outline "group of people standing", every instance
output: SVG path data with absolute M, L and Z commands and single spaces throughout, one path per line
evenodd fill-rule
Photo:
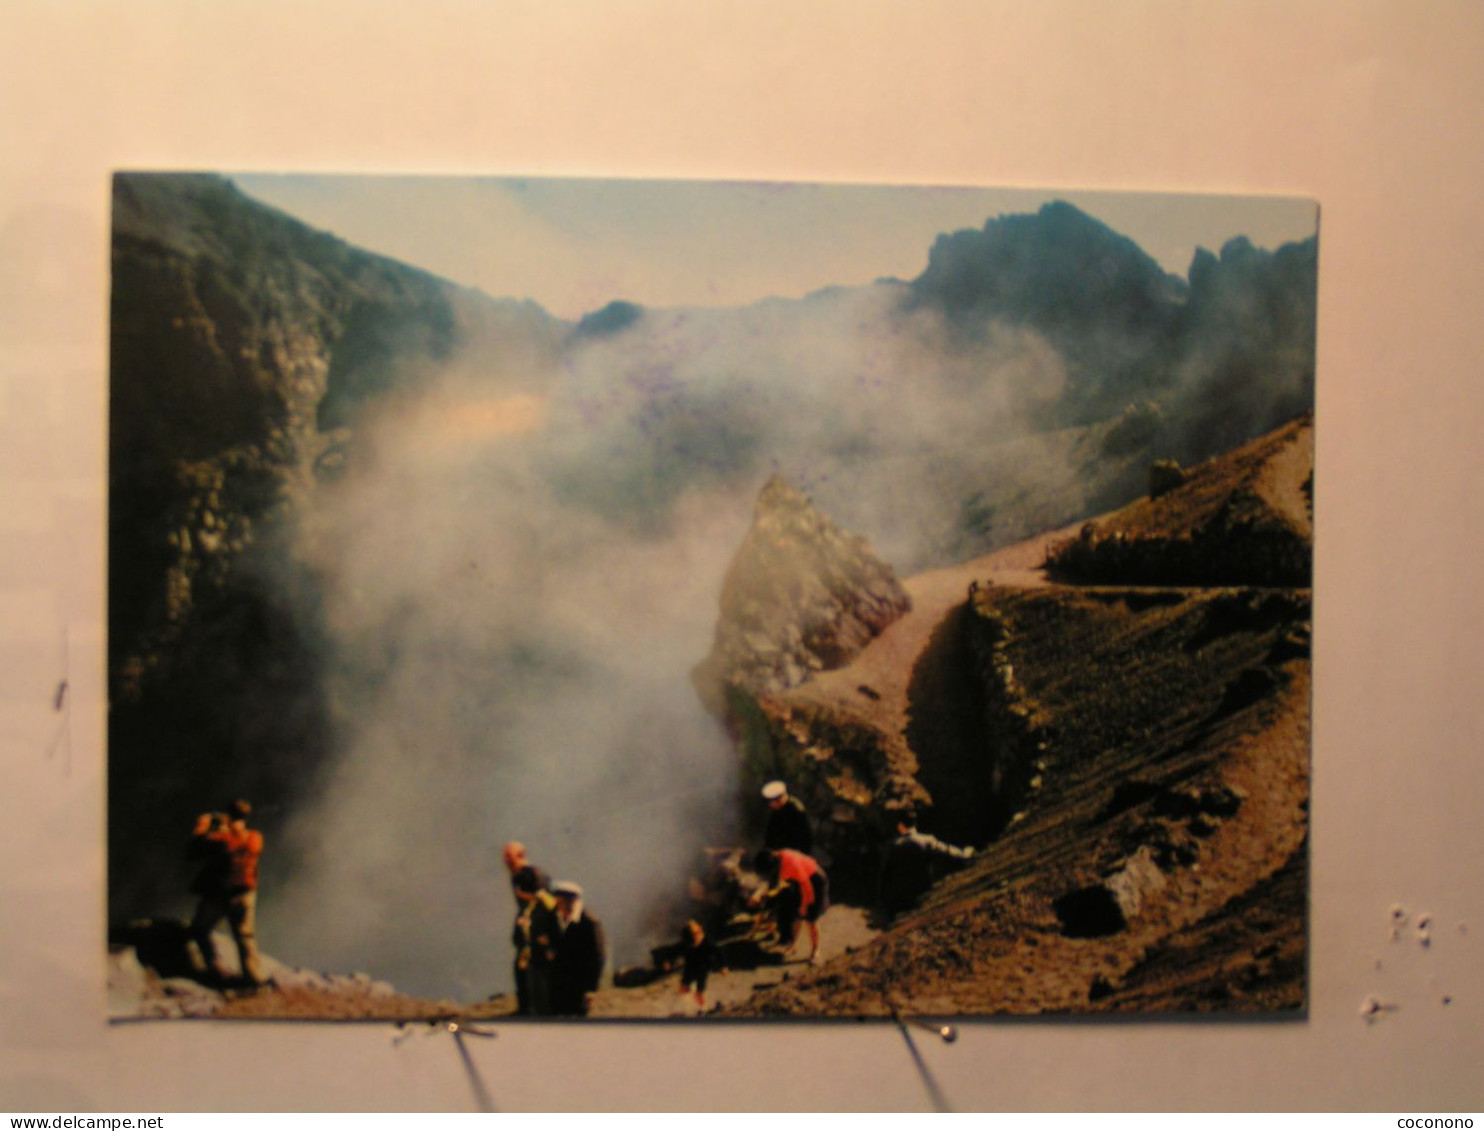
M 784 782 L 774 780 L 762 787 L 762 795 L 769 809 L 763 836 L 763 846 L 753 859 L 754 868 L 767 884 L 766 889 L 753 897 L 753 905 L 769 908 L 775 916 L 780 943 L 791 953 L 796 945 L 802 928 L 807 928 L 810 942 L 808 958 L 811 964 L 818 962 L 821 943 L 819 921 L 829 906 L 829 876 L 814 855 L 812 825 L 802 804 L 790 794 Z
M 803 926 L 808 928 L 810 940 L 809 962 L 818 962 L 820 943 L 819 920 L 829 905 L 827 872 L 814 857 L 812 825 L 802 804 L 790 795 L 783 781 L 769 781 L 761 791 L 768 810 L 761 847 L 751 863 L 764 884 L 747 901 L 755 911 L 774 920 L 779 941 L 790 953 L 796 945 Z M 690 919 L 682 929 L 678 956 L 680 968 L 679 994 L 693 999 L 696 1008 L 705 1010 L 709 974 L 721 967 L 721 952 L 699 919 Z
M 538 1017 L 588 1016 L 606 961 L 606 942 L 601 924 L 584 906 L 582 887 L 571 881 L 552 882 L 530 861 L 524 843 L 510 840 L 501 851 L 516 905 L 512 937 L 518 1015 Z M 820 940 L 819 921 L 829 906 L 828 874 L 813 855 L 812 825 L 801 803 L 789 794 L 785 783 L 773 780 L 761 790 L 768 809 L 762 844 L 752 863 L 765 885 L 750 898 L 751 906 L 775 919 L 779 941 L 791 952 L 806 926 L 810 937 L 809 961 L 819 961 Z M 709 975 L 720 967 L 720 950 L 699 919 L 689 919 L 682 928 L 679 951 L 680 994 L 694 1000 L 696 1008 L 705 1009 Z
M 518 1012 L 530 1016 L 587 1016 L 606 962 L 606 940 L 601 922 L 585 908 L 582 887 L 571 881 L 552 882 L 529 860 L 524 844 L 513 840 L 505 844 L 502 857 L 510 877 L 516 912 L 512 933 Z M 200 951 L 202 971 L 224 985 L 235 978 L 220 962 L 212 932 L 225 918 L 238 951 L 241 983 L 259 987 L 266 982 L 256 938 L 256 900 L 263 835 L 247 825 L 253 807 L 239 798 L 220 812 L 203 813 L 196 821 L 186 854 L 198 866 L 192 889 L 199 899 L 188 933 Z M 779 943 L 791 954 L 805 928 L 809 938 L 808 961 L 820 961 L 820 920 L 830 905 L 829 876 L 814 854 L 812 825 L 805 809 L 781 781 L 769 781 L 760 791 L 768 809 L 761 846 L 752 863 L 765 885 L 749 899 L 750 906 L 775 920 Z M 949 845 L 917 830 L 915 820 L 908 813 L 899 821 L 896 839 L 888 846 L 880 879 L 881 904 L 888 917 L 902 912 L 942 874 L 962 867 L 974 857 L 973 850 Z M 703 1009 L 709 974 L 718 967 L 719 950 L 699 920 L 691 919 L 681 931 L 681 991 Z
M 606 961 L 606 941 L 601 922 L 584 907 L 582 887 L 571 880 L 551 884 L 547 876 L 529 861 L 525 845 L 513 840 L 504 845 L 503 858 L 510 877 L 516 908 L 512 937 L 518 1013 L 527 1016 L 587 1016 Z

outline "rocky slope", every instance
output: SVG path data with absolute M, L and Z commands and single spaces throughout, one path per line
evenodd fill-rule
M 835 859 L 843 900 L 823 921 L 822 965 L 775 964 L 716 975 L 709 1004 L 719 1016 L 848 1016 L 1301 1011 L 1306 1000 L 1310 588 L 1237 580 L 1243 562 L 1261 576 L 1267 556 L 1243 553 L 1244 536 L 1263 546 L 1272 527 L 1311 545 L 1312 426 L 1307 418 L 1184 474 L 1184 484 L 1091 522 L 1092 535 L 1062 530 L 956 567 L 910 578 L 890 606 L 896 616 L 837 665 L 783 685 L 776 666 L 738 664 L 727 688 L 755 774 L 781 774 L 800 784 Z M 276 986 L 247 995 L 205 986 L 183 975 L 183 926 L 162 923 L 120 933 L 110 962 L 110 1009 L 116 1017 L 184 1016 L 381 1019 L 510 1017 L 509 997 L 465 1005 L 409 998 L 363 975 L 333 977 L 270 963 Z M 977 857 L 892 920 L 875 911 L 870 881 L 896 811 L 909 802 L 925 811 L 924 826 L 980 847 Z M 1057 562 L 1110 538 L 1152 556 L 1254 499 L 1263 500 L 1261 521 L 1221 525 L 1228 552 L 1220 583 L 1171 567 L 1162 584 L 1137 585 L 1093 575 L 1100 556 L 1080 559 L 1077 581 Z M 791 489 L 774 483 L 759 506 L 760 531 L 773 534 L 780 512 L 863 568 L 864 592 L 896 588 L 860 544 L 841 535 Z M 604 988 L 594 1003 L 595 1018 L 692 1016 L 670 975 L 633 988 Z M 819 576 L 787 591 L 820 598 L 788 607 L 830 610 L 829 622 L 851 603 L 819 597 L 828 587 Z M 778 654 L 760 643 L 742 657 L 757 662 Z M 742 560 L 771 557 L 749 538 Z M 794 547 L 804 561 L 840 563 Z
M 1206 569 L 1169 569 L 1159 585 L 1055 580 L 1043 566 L 1088 540 L 1070 531 L 907 582 L 914 608 L 843 668 L 757 702 L 756 740 L 769 744 L 783 772 L 843 773 L 868 756 L 909 766 L 933 805 L 924 823 L 944 836 L 982 846 L 973 865 L 940 883 L 869 946 L 758 995 L 733 1011 L 752 1015 L 1037 1012 L 1297 1009 L 1304 1003 L 1310 675 L 1307 569 L 1278 586 L 1264 572 L 1265 553 L 1243 554 L 1247 539 L 1263 547 L 1271 526 L 1309 547 L 1312 426 L 1303 421 L 1191 471 L 1184 487 L 1095 521 L 1093 542 L 1177 547 L 1220 515 L 1262 504 L 1260 522 L 1219 522 L 1226 550 L 1215 584 Z M 860 802 L 880 827 L 899 798 L 891 792 Z M 870 860 L 850 858 L 845 865 L 868 871 Z
M 461 1008 L 449 1001 L 432 1001 L 399 993 L 388 983 L 361 973 L 346 975 L 321 973 L 286 964 L 268 955 L 260 955 L 268 985 L 260 988 L 216 984 L 193 967 L 186 923 L 175 920 L 136 922 L 111 934 L 107 965 L 107 1007 L 110 1020 L 135 1020 L 229 1018 L 401 1021 L 455 1016 Z M 219 932 L 214 939 L 220 956 L 236 955 L 229 935 Z

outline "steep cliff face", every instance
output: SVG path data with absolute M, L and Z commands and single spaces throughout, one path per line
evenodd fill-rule
M 234 574 L 234 562 L 258 540 L 263 520 L 335 466 L 359 407 L 403 384 L 415 385 L 477 340 L 515 357 L 526 351 L 554 356 L 562 326 L 525 304 L 496 302 L 395 262 L 363 252 L 252 201 L 218 176 L 120 174 L 115 178 L 111 331 L 111 509 L 110 636 L 116 697 L 130 698 L 164 656 L 163 642 L 175 640 L 201 595 Z M 480 358 L 498 374 L 498 351 Z
M 746 776 L 754 783 L 781 776 L 814 813 L 825 815 L 818 823 L 820 840 L 837 856 L 855 852 L 859 821 L 885 798 L 913 792 L 910 778 L 902 776 L 874 727 L 845 723 L 835 728 L 824 716 L 799 719 L 775 709 L 774 698 L 820 672 L 843 668 L 886 628 L 910 609 L 912 600 L 889 567 L 872 553 L 864 540 L 841 530 L 783 478 L 773 477 L 760 492 L 751 527 L 725 575 L 713 651 L 694 671 L 695 684 L 709 709 L 726 719 L 740 740 Z
M 299 505 L 322 476 L 333 474 L 353 441 L 358 410 L 374 398 L 421 381 L 477 348 L 479 363 L 498 375 L 501 359 L 552 354 L 565 329 L 532 307 L 490 299 L 357 249 L 248 199 L 221 177 L 121 173 L 115 177 L 111 318 L 109 588 L 110 758 L 110 894 L 114 912 L 149 911 L 153 892 L 181 888 L 175 840 L 151 831 L 170 821 L 184 828 L 203 795 L 252 794 L 269 816 L 286 791 L 310 784 L 325 756 L 328 729 L 317 670 L 316 583 L 285 551 Z
M 764 696 L 798 685 L 811 673 L 842 667 L 910 606 L 910 599 L 888 565 L 876 558 L 863 539 L 844 532 L 814 509 L 802 493 L 776 475 L 765 485 L 757 501 L 752 527 L 731 563 L 723 583 L 720 616 L 712 652 L 696 671 L 695 679 L 705 701 L 716 713 L 723 713 L 728 687 Z

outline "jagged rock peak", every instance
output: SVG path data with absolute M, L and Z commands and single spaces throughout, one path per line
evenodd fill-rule
M 712 652 L 696 671 L 697 684 L 708 705 L 722 714 L 728 685 L 761 695 L 776 692 L 803 682 L 813 672 L 841 667 L 850 662 L 876 635 L 910 608 L 910 599 L 889 565 L 876 556 L 863 538 L 845 532 L 813 507 L 808 498 L 782 476 L 775 475 L 763 486 L 756 504 L 753 524 L 728 569 L 721 594 L 721 611 Z
M 729 571 L 729 579 L 738 572 L 738 563 L 744 559 L 781 564 L 785 560 L 813 555 L 825 563 L 829 558 L 842 567 L 857 558 L 862 565 L 867 563 L 890 575 L 890 567 L 876 558 L 863 538 L 843 531 L 830 519 L 815 508 L 809 497 L 780 474 L 774 474 L 763 486 L 755 503 L 753 525 Z
M 754 512 L 755 520 L 769 513 L 786 508 L 813 511 L 812 506 L 804 493 L 795 487 L 781 474 L 773 474 L 759 493 Z

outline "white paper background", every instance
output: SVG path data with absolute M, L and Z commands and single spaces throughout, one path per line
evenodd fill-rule
M 919 1044 L 946 1097 L 958 1109 L 1480 1109 L 1484 1055 L 1484 836 L 1481 831 L 1481 469 L 1480 324 L 1484 319 L 1484 7 L 1476 3 L 1126 2 L 589 0 L 585 3 L 109 0 L 9 0 L 0 23 L 0 1024 L 0 1110 L 470 1109 L 474 1100 L 449 1037 L 415 1038 L 393 1049 L 388 1027 L 199 1023 L 107 1026 L 102 1022 L 102 600 L 109 172 L 116 168 L 467 172 L 961 183 L 1306 195 L 1321 201 L 1312 1012 L 1302 1023 L 985 1023 L 966 1026 L 957 1045 Z M 499 1108 L 922 1108 L 929 1102 L 899 1034 L 889 1026 L 511 1027 L 470 1049 Z M 1437 917 L 1432 950 L 1387 941 L 1387 910 L 1396 902 Z M 1371 993 L 1401 1007 L 1373 1025 L 1358 1015 Z M 53 710 L 60 679 L 70 681 L 68 711 Z

